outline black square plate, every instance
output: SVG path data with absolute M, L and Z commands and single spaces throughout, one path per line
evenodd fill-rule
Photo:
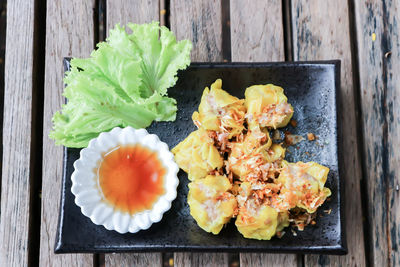
M 339 178 L 339 167 L 340 149 L 338 149 L 337 109 L 340 80 L 340 61 L 324 61 L 316 62 L 272 63 L 194 63 L 184 71 L 179 72 L 179 78 L 177 84 L 169 90 L 169 96 L 175 98 L 179 104 L 176 122 L 155 122 L 146 130 L 157 135 L 172 148 L 196 128 L 191 121 L 191 115 L 198 107 L 203 90 L 218 78 L 222 78 L 224 90 L 243 99 L 245 88 L 251 85 L 272 83 L 283 87 L 290 103 L 294 106 L 294 119 L 298 122 L 297 127 L 288 126 L 285 130 L 305 137 L 308 132 L 318 135 L 317 141 L 303 141 L 288 149 L 286 159 L 290 161 L 315 161 L 331 168 L 326 185 L 332 192 L 331 199 L 318 209 L 317 225 L 309 226 L 302 232 L 298 231 L 295 237 L 288 227 L 286 233 L 281 239 L 275 237 L 268 241 L 245 239 L 236 229 L 233 220 L 217 235 L 210 234 L 199 228 L 189 212 L 189 208 L 186 202 L 188 178 L 183 171 L 179 171 L 180 184 L 178 188 L 178 195 L 171 208 L 164 216 L 161 222 L 152 225 L 150 229 L 133 234 L 120 234 L 114 231 L 108 231 L 102 226 L 97 226 L 81 213 L 80 209 L 74 202 L 74 197 L 71 191 L 71 175 L 74 169 L 73 162 L 79 158 L 79 149 L 65 149 L 64 160 L 64 174 L 62 186 L 61 205 L 58 230 L 55 249 L 55 253 L 82 253 L 140 251 L 203 251 L 226 252 L 272 252 L 346 254 L 346 245 L 344 229 L 342 184 Z M 64 63 L 67 71 L 70 66 L 67 58 Z M 323 211 L 331 210 L 330 215 Z

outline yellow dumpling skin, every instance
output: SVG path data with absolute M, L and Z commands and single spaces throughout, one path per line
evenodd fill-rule
M 219 233 L 223 227 L 232 217 L 237 207 L 237 202 L 235 197 L 228 191 L 233 187 L 226 176 L 217 176 L 209 175 L 205 178 L 199 179 L 189 184 L 188 203 L 190 207 L 190 213 L 197 223 L 202 229 L 215 235 Z
M 223 159 L 214 145 L 214 142 L 212 138 L 210 138 L 206 131 L 202 129 L 198 129 L 190 134 L 190 135 L 171 150 L 175 157 L 175 160 L 179 167 L 185 171 L 188 175 L 189 180 L 193 181 L 194 180 L 206 177 L 207 174 L 212 170 L 221 168 L 223 165 Z
M 232 142 L 230 146 L 231 147 L 231 151 L 228 157 L 229 169 L 242 181 L 250 181 L 275 179 L 281 167 L 281 162 L 285 155 L 285 149 L 279 144 L 272 144 L 268 131 L 263 132 L 259 131 L 249 131 L 242 142 Z
M 241 133 L 244 128 L 243 124 L 246 111 L 244 105 L 244 100 L 241 100 L 231 95 L 222 89 L 222 79 L 217 79 L 211 86 L 211 90 L 207 87 L 204 89 L 198 111 L 193 113 L 192 118 L 193 122 L 200 128 L 201 128 L 218 132 L 223 132 L 229 134 L 228 139 Z
M 289 208 L 293 208 L 296 206 L 305 209 L 310 213 L 314 213 L 319 206 L 323 204 L 327 197 L 331 196 L 331 192 L 328 188 L 324 187 L 330 169 L 315 162 L 311 162 L 303 163 L 304 162 L 290 163 L 284 161 L 282 170 L 277 180 L 277 183 L 281 183 L 283 186 L 280 197 L 287 203 L 289 203 Z
M 277 227 L 276 232 L 282 231 L 285 227 L 289 226 L 290 222 L 289 221 L 289 212 L 287 211 L 283 211 L 278 213 L 278 223 Z
M 246 117 L 250 129 L 254 129 L 254 127 L 269 127 L 274 129 L 286 126 L 290 120 L 293 114 L 293 107 L 288 103 L 282 87 L 276 86 L 272 84 L 265 85 L 255 85 L 247 88 L 245 92 L 245 105 L 247 109 Z
M 265 158 L 267 162 L 271 163 L 279 160 L 284 158 L 285 156 L 286 149 L 280 144 L 272 144 L 270 148 L 265 152 Z
M 278 210 L 262 200 L 258 194 L 256 189 L 258 186 L 249 182 L 243 182 L 240 186 L 239 194 L 236 197 L 238 204 L 239 212 L 235 223 L 239 231 L 244 237 L 261 240 L 270 240 L 276 233 L 281 231 L 289 225 L 289 213 L 287 209 L 282 211 Z M 276 188 L 268 187 L 275 191 L 279 191 L 279 186 L 275 184 Z
M 242 180 L 244 180 L 247 174 L 254 171 L 254 169 L 265 161 L 265 154 L 271 146 L 272 142 L 269 135 L 268 131 L 262 131 L 258 129 L 254 131 L 249 131 L 242 142 L 231 142 L 231 151 L 228 158 L 229 165 L 232 172 Z
M 275 235 L 278 225 L 278 212 L 273 208 L 267 205 L 263 205 L 259 207 L 248 207 L 247 209 L 241 208 L 237 217 L 235 224 L 239 232 L 246 238 L 256 239 L 261 240 L 269 240 Z M 251 199 L 244 204 L 251 206 Z

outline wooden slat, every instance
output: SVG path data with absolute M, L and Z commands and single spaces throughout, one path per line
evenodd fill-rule
M 400 139 L 400 117 L 399 100 L 400 94 L 399 81 L 400 63 L 399 40 L 400 30 L 398 23 L 400 12 L 400 3 L 396 1 L 387 1 L 372 0 L 368 1 L 355 1 L 355 9 L 357 25 L 357 43 L 359 62 L 360 84 L 360 97 L 362 112 L 362 120 L 364 136 L 364 152 L 363 159 L 365 163 L 365 173 L 367 185 L 368 201 L 369 241 L 370 245 L 368 253 L 371 266 L 400 266 L 400 260 L 400 200 L 399 196 L 400 172 L 400 155 L 399 151 Z
M 228 254 L 226 253 L 174 253 L 174 266 L 178 266 L 193 267 L 201 266 L 208 267 L 218 267 L 227 266 L 228 264 Z
M 222 30 L 221 11 L 222 13 L 221 1 L 213 0 L 196 1 L 194 0 L 175 0 L 170 2 L 170 24 L 172 30 L 176 35 L 178 39 L 188 39 L 192 41 L 193 45 L 191 56 L 192 61 L 197 62 L 209 61 L 214 62 L 223 60 L 222 51 Z
M 400 1 L 387 1 L 383 14 L 383 19 L 387 20 L 384 24 L 384 31 L 387 42 L 383 47 L 382 51 L 384 55 L 384 62 L 385 66 L 383 79 L 387 81 L 386 89 L 387 93 L 386 102 L 386 118 L 388 125 L 388 134 L 387 147 L 388 163 L 386 175 L 387 183 L 386 191 L 387 209 L 387 234 L 389 266 L 400 266 L 400 174 L 400 108 L 399 104 L 400 96 L 400 79 L 399 75 L 400 71 L 400 26 L 397 25 L 400 18 Z M 390 51 L 392 51 L 390 55 L 386 54 Z M 375 264 L 379 267 L 380 262 Z M 375 183 L 368 183 L 375 186 Z
M 254 253 L 241 253 L 240 258 L 240 266 L 253 267 L 273 267 L 280 266 L 284 267 L 297 266 L 297 256 L 289 254 L 276 254 Z M 301 257 L 301 255 L 298 256 Z
M 249 0 L 244 1 L 238 0 L 230 0 L 230 8 L 231 14 L 230 19 L 231 25 L 232 61 L 244 61 L 248 62 L 257 61 L 285 61 L 284 51 L 282 7 L 281 1 L 275 0 L 262 1 L 262 0 L 253 1 Z M 297 266 L 297 255 L 288 255 L 257 253 L 240 253 L 240 262 L 241 266 Z
M 0 266 L 26 266 L 29 261 L 28 255 L 29 241 L 29 223 L 31 180 L 31 173 L 30 164 L 31 160 L 32 100 L 34 43 L 33 45 L 34 23 L 34 1 L 21 1 L 8 2 L 7 15 L 5 70 L 4 83 L 5 81 L 4 94 L 5 101 L 4 110 L 3 139 L 3 165 L 1 195 L 1 213 L 0 236 L 1 243 L 0 252 Z
M 148 267 L 153 267 L 162 266 L 162 258 L 161 253 L 125 253 L 121 254 L 105 254 L 105 266 L 132 267 L 130 266 L 141 267 L 139 266 Z
M 106 16 L 107 22 L 107 33 L 111 29 L 118 23 L 125 26 L 128 22 L 137 23 L 147 23 L 154 20 L 159 21 L 159 0 L 153 0 L 128 1 L 122 0 L 114 0 L 112 1 L 107 1 L 107 12 Z M 125 254 L 105 254 L 105 266 L 142 266 L 146 267 L 153 266 L 162 266 L 162 253 L 135 253 L 129 254 Z
M 107 25 L 107 33 L 110 29 L 114 28 L 115 24 L 120 23 L 122 27 L 129 22 L 136 23 L 148 23 L 152 21 L 159 21 L 160 14 L 159 11 L 159 0 L 138 0 L 134 1 L 118 0 L 113 0 L 111 1 L 107 1 L 106 15 Z
M 88 57 L 94 46 L 94 33 L 93 16 L 94 0 L 80 1 L 82 0 L 72 0 L 68 1 L 47 1 L 46 36 L 45 73 L 44 120 L 43 118 L 43 155 L 42 208 L 40 254 L 40 266 L 93 266 L 93 256 L 89 254 L 83 255 L 78 254 L 60 255 L 55 255 L 53 251 L 59 210 L 62 173 L 63 148 L 59 146 L 55 146 L 54 142 L 48 138 L 48 134 L 52 127 L 51 119 L 54 113 L 61 108 L 61 104 L 65 101 L 62 96 L 63 86 L 63 67 L 62 63 L 63 57 L 71 56 L 78 57 Z
M 190 0 L 176 0 L 170 2 L 170 25 L 171 29 L 176 35 L 178 40 L 184 39 L 188 39 L 192 41 L 193 45 L 191 56 L 192 62 L 199 62 L 210 61 L 214 62 L 223 60 L 222 47 L 222 10 L 221 1 L 211 0 L 200 1 Z M 228 266 L 228 254 L 224 253 L 174 253 L 174 261 L 177 266 L 199 266 L 196 264 L 201 264 L 200 266 Z
M 325 265 L 340 266 L 365 266 L 365 258 L 362 211 L 360 187 L 361 169 L 357 140 L 358 140 L 355 105 L 351 51 L 348 2 L 344 0 L 336 1 L 326 1 L 310 0 L 306 1 L 294 0 L 292 4 L 292 17 L 294 60 L 341 59 L 341 103 L 339 118 L 342 124 L 341 144 L 343 151 L 344 162 L 342 178 L 345 182 L 345 195 L 346 203 L 345 207 L 347 240 L 349 252 L 348 256 L 305 256 L 305 266 Z
M 238 62 L 245 61 L 249 62 L 272 61 L 284 61 L 285 57 L 284 52 L 282 7 L 282 1 L 278 0 L 266 0 L 268 1 L 258 0 L 254 1 L 250 0 L 241 1 L 239 0 L 230 0 L 231 17 L 230 22 L 231 26 L 232 60 Z

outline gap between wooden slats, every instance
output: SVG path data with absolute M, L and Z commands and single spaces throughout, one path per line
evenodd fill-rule
M 0 0 L 0 126 L 3 127 L 3 120 L 4 102 L 4 77 L 5 73 L 4 71 L 5 55 L 6 33 L 6 13 L 7 15 L 6 6 L 6 0 Z M 3 128 L 0 132 L 0 158 L 2 159 L 3 155 Z M 0 173 L 2 173 L 2 160 L 0 162 Z M 1 181 L 0 183 L 0 191 L 1 189 Z
M 364 149 L 365 140 L 364 137 L 364 132 L 362 127 L 361 96 L 360 77 L 358 51 L 357 27 L 355 15 L 355 5 L 354 1 L 348 1 L 349 9 L 350 42 L 351 44 L 352 57 L 354 97 L 356 116 L 356 124 L 358 140 L 358 153 L 360 156 L 361 174 L 360 185 L 361 199 L 363 223 L 364 234 L 365 266 L 371 266 L 370 257 L 368 257 L 368 252 L 371 251 L 372 241 L 369 231 L 371 228 L 368 218 L 368 195 L 366 169 L 366 165 Z
M 6 33 L 6 0 L 0 0 L 0 122 L 1 128 L 3 125 L 3 119 L 4 99 L 4 72 L 5 53 Z M 3 131 L 0 131 L 0 158 L 2 158 L 3 150 Z M 2 173 L 2 162 L 0 162 L 0 173 Z M 1 188 L 1 182 L 0 184 L 0 190 Z
M 343 153 L 342 166 L 343 174 L 342 178 L 345 182 L 345 210 L 347 239 L 349 254 L 346 256 L 306 255 L 305 260 L 305 266 L 325 265 L 336 266 L 366 266 L 365 258 L 364 239 L 360 185 L 361 177 L 361 166 L 358 145 L 359 141 L 357 133 L 357 129 L 354 93 L 353 68 L 350 39 L 350 28 L 348 2 L 343 0 L 335 2 L 311 0 L 307 1 L 292 0 L 292 16 L 294 60 L 341 59 L 341 104 L 338 108 L 340 112 L 338 117 L 343 132 L 339 132 L 340 140 Z
M 34 32 L 33 43 L 34 47 L 33 74 L 32 99 L 32 121 L 31 138 L 32 142 L 31 147 L 31 187 L 30 204 L 29 235 L 29 246 L 28 250 L 29 256 L 29 265 L 34 266 L 39 264 L 40 245 L 41 213 L 41 199 L 42 177 L 42 160 L 43 138 L 43 113 L 44 91 L 44 70 L 45 62 L 44 53 L 45 55 L 46 4 L 46 0 L 36 0 L 34 8 Z
M 6 16 L 7 12 L 6 7 L 6 0 L 0 0 L 0 126 L 3 127 L 3 120 L 4 102 L 4 77 L 5 73 L 4 69 L 5 57 L 6 31 Z M 3 128 L 0 132 L 0 157 L 2 160 L 3 156 Z M 0 173 L 2 173 L 2 166 L 3 162 L 1 159 L 0 164 Z M 1 181 L 0 183 L 0 191 L 1 189 Z

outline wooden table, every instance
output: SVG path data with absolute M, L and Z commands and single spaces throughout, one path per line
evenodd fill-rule
M 119 22 L 124 25 L 127 21 L 141 23 L 158 20 L 176 33 L 178 39 L 189 38 L 193 43 L 192 61 L 280 61 L 330 59 L 342 59 L 340 120 L 342 124 L 341 144 L 345 152 L 343 162 L 346 197 L 346 226 L 349 252 L 347 256 L 202 253 L 174 253 L 173 257 L 175 266 L 291 266 L 400 266 L 400 208 L 399 185 L 400 163 L 400 98 L 400 56 L 399 1 L 365 0 L 361 1 L 289 0 L 205 0 L 201 1 L 187 0 L 70 0 L 66 1 L 36 0 L 13 0 L 6 1 L 0 0 L 0 101 L 2 106 L 4 96 L 0 236 L 0 266 L 158 266 L 170 264 L 169 254 L 154 253 L 93 255 L 89 254 L 57 255 L 53 253 L 59 207 L 62 165 L 62 147 L 57 146 L 47 137 L 52 126 L 51 117 L 64 101 L 62 96 L 63 82 L 62 57 L 87 57 L 98 41 L 104 40 L 109 29 Z M 4 59 L 4 42 L 6 46 Z

